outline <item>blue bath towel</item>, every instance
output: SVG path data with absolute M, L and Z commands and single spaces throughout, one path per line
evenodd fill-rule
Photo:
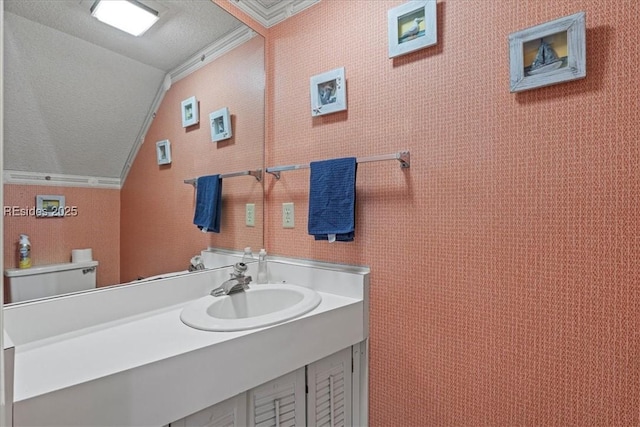
M 219 175 L 211 175 L 197 178 L 196 189 L 196 205 L 193 223 L 200 229 L 207 232 L 220 232 L 222 196 L 222 180 Z
M 355 222 L 355 194 L 356 172 L 357 165 L 355 157 L 311 162 L 308 228 L 308 233 L 314 236 L 316 240 L 333 240 L 346 242 L 354 240 Z

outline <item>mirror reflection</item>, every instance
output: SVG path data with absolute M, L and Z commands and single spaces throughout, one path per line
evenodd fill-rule
M 236 251 L 250 245 L 256 253 L 263 244 L 263 184 L 251 174 L 222 179 L 220 233 L 200 231 L 193 223 L 197 190 L 185 181 L 208 175 L 262 170 L 264 154 L 264 39 L 209 0 L 182 2 L 145 0 L 144 4 L 158 12 L 159 20 L 140 37 L 132 36 L 90 17 L 91 0 L 38 1 L 4 0 L 4 94 L 4 270 L 18 269 L 20 234 L 29 236 L 31 268 L 12 270 L 20 280 L 41 273 L 38 283 L 45 283 L 45 273 L 65 283 L 77 283 L 66 275 L 95 276 L 95 288 L 187 271 L 193 257 L 209 247 Z M 231 137 L 215 141 L 209 114 L 227 109 Z M 196 123 L 183 123 L 183 102 L 190 99 Z M 69 290 L 52 283 L 49 295 L 94 287 L 85 283 Z M 57 210 L 65 215 L 40 215 L 36 203 L 39 195 L 49 211 Z M 57 269 L 49 265 L 73 262 L 80 268 Z M 5 276 L 5 301 L 12 302 L 9 283 Z M 247 224 L 246 211 L 255 211 L 253 225 Z M 37 293 L 20 300 L 40 297 Z

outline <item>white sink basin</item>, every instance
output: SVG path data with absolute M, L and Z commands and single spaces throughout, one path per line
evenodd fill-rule
M 262 327 L 282 322 L 297 317 L 310 311 L 317 307 L 321 301 L 321 296 L 314 290 L 299 286 L 287 284 L 264 285 L 251 285 L 249 290 L 226 296 L 205 296 L 191 303 L 182 310 L 180 317 L 185 324 L 194 328 L 209 331 L 237 331 Z

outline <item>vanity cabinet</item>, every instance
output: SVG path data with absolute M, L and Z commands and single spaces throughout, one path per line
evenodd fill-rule
M 353 347 L 349 347 L 322 359 L 252 389 L 246 392 L 172 423 L 168 427 L 233 427 L 237 426 L 264 427 L 326 426 L 337 427 L 347 427 L 361 424 L 353 414 L 353 404 L 359 405 L 360 363 L 353 358 L 358 356 L 359 344 Z
M 352 348 L 347 348 L 332 355 L 311 364 L 307 368 L 307 421 L 306 425 L 310 427 L 323 426 L 339 427 L 352 425 Z
M 242 393 L 236 396 L 169 424 L 167 427 L 247 427 L 246 412 L 247 403 L 246 398 L 246 393 Z
M 305 424 L 305 369 L 304 367 L 259 386 L 249 391 L 248 426 L 253 427 L 266 427 L 270 426 L 285 427 L 301 426 Z
M 269 259 L 270 278 L 277 283 L 300 284 L 319 293 L 322 297 L 319 305 L 304 315 L 270 326 L 227 333 L 195 331 L 179 319 L 184 308 L 210 292 L 212 283 L 222 283 L 229 278 L 229 268 L 206 270 L 179 276 L 11 306 L 4 310 L 5 332 L 15 345 L 14 376 L 12 418 L 14 426 L 55 426 L 77 427 L 100 426 L 186 426 L 260 425 L 262 410 L 272 407 L 274 426 L 277 403 L 279 424 L 292 423 L 297 426 L 319 425 L 327 418 L 336 425 L 367 426 L 367 343 L 369 332 L 369 268 L 294 259 Z M 324 359 L 346 348 L 353 353 L 353 374 L 349 376 L 350 362 L 338 362 L 338 372 L 333 372 L 336 365 Z M 296 370 L 289 382 L 281 377 Z M 289 395 L 279 396 L 289 386 Z
M 167 427 L 274 427 L 292 427 L 305 425 L 305 369 L 304 367 L 261 385 L 237 396 L 171 423 Z

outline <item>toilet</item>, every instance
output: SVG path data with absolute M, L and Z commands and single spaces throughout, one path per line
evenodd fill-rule
M 13 268 L 5 270 L 5 286 L 7 287 L 6 302 L 11 303 L 47 297 L 96 288 L 96 272 L 99 261 L 84 261 L 73 263 L 65 263 L 36 266 L 26 269 Z

